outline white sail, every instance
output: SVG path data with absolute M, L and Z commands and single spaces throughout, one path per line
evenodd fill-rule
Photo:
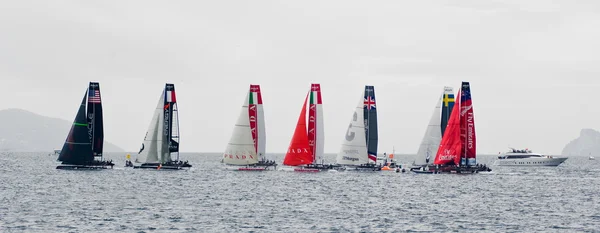
M 360 101 L 354 112 L 350 123 L 348 127 L 340 150 L 337 155 L 336 160 L 337 164 L 346 165 L 359 165 L 364 164 L 368 162 L 368 155 L 366 141 L 364 119 L 363 98 L 361 95 Z
M 159 163 L 162 156 L 158 156 L 163 153 L 164 146 L 163 137 L 162 137 L 164 117 L 163 112 L 163 106 L 164 90 L 155 109 L 153 117 L 151 121 L 142 145 L 142 147 L 136 158 L 135 162 L 140 163 Z
M 441 124 L 440 126 L 441 118 L 441 113 L 442 95 L 436 103 L 433 113 L 431 117 L 424 136 L 419 147 L 415 160 L 412 165 L 422 166 L 427 164 L 432 165 L 439 147 L 442 138 L 441 131 Z
M 224 153 L 223 162 L 232 165 L 243 165 L 254 164 L 258 162 L 258 157 L 255 148 L 250 125 L 248 104 L 249 102 L 249 95 L 246 95 L 246 97 L 237 121 L 234 127 L 232 135 Z M 251 96 L 254 93 L 250 92 Z

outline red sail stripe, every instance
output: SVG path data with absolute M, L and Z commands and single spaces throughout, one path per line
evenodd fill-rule
M 258 150 L 257 146 L 258 144 L 257 119 L 258 116 L 257 111 L 257 104 L 250 104 L 249 102 L 248 108 L 249 118 L 249 122 L 251 130 L 251 133 L 254 144 L 255 151 L 258 155 Z M 250 90 L 249 95 L 253 95 L 253 92 L 256 92 L 258 85 L 250 85 Z

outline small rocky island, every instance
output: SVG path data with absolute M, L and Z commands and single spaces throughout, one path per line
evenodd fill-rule
M 582 129 L 579 137 L 573 140 L 566 145 L 562 151 L 562 156 L 600 156 L 600 132 L 596 130 L 592 129 Z

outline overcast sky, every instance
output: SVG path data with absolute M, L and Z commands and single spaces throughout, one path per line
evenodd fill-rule
M 477 137 L 478 153 L 496 153 L 506 150 L 508 146 L 527 147 L 535 151 L 556 154 L 584 128 L 600 129 L 600 110 L 598 106 L 600 79 L 600 2 L 594 0 L 584 1 L 509 0 L 495 1 L 352 1 L 348 0 L 258 1 L 37 1 L 21 0 L 0 2 L 0 109 L 21 108 L 40 114 L 72 121 L 89 81 L 100 81 L 104 109 L 105 139 L 129 151 L 138 151 L 165 82 L 174 82 L 178 95 L 182 151 L 224 151 L 250 83 L 261 85 L 267 124 L 267 152 L 286 152 L 305 96 L 311 82 L 322 83 L 325 121 L 325 152 L 337 153 L 358 99 L 366 83 L 375 86 L 379 117 L 379 152 L 391 151 L 394 146 L 399 153 L 416 153 L 437 99 L 446 84 L 458 89 L 461 81 L 471 81 Z

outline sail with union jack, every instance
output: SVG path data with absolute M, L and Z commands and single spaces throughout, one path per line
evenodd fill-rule
M 378 144 L 378 133 L 377 114 L 377 110 L 375 96 L 374 86 L 366 85 L 364 91 L 364 112 L 365 132 L 367 149 L 368 153 L 368 157 L 371 162 L 375 163 L 377 158 Z

